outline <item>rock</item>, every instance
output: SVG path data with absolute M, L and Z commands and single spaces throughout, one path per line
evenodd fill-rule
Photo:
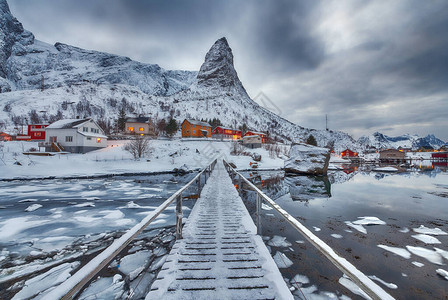
M 329 163 L 330 157 L 330 149 L 318 147 L 302 143 L 293 143 L 290 150 L 289 155 L 289 159 L 285 160 L 284 167 L 286 173 L 291 173 L 305 175 L 326 175 Z
M 257 162 L 260 162 L 262 157 L 260 154 L 254 153 L 252 155 L 253 160 Z

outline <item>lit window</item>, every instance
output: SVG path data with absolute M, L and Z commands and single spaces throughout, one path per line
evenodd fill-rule
M 101 143 L 101 138 L 97 138 L 97 143 Z
M 134 132 L 134 127 L 128 127 L 128 130 L 132 132 L 133 130 Z
M 145 128 L 141 127 L 140 126 L 139 131 L 144 131 L 144 129 Z
M 37 136 L 41 136 L 41 134 L 42 133 L 38 132 L 34 135 Z

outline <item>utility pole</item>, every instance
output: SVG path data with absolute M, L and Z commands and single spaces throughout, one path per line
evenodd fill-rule
M 41 91 L 44 91 L 44 77 L 42 74 L 41 79 Z
M 326 131 L 329 131 L 328 124 L 328 116 L 326 113 Z

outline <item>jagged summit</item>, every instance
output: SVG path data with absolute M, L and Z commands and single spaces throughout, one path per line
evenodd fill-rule
M 223 37 L 215 42 L 206 55 L 204 63 L 203 63 L 197 76 L 197 84 L 199 87 L 224 88 L 228 88 L 235 87 L 244 90 L 245 95 L 246 93 L 239 79 L 233 64 L 233 56 L 232 51 L 225 37 Z

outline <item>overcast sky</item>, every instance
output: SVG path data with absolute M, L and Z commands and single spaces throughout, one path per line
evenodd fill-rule
M 325 115 L 328 114 L 330 129 L 345 131 L 356 137 L 378 131 L 389 135 L 433 133 L 448 142 L 448 0 L 382 1 L 303 1 L 222 1 L 204 0 L 200 1 L 80 0 L 10 0 L 9 5 L 12 12 L 37 39 L 50 43 L 61 42 L 84 48 L 124 55 L 141 62 L 156 63 L 166 69 L 199 70 L 206 53 L 215 40 L 225 35 L 233 51 L 236 70 L 250 96 L 255 97 L 262 91 L 276 104 L 282 117 L 303 126 L 320 129 L 325 129 Z

